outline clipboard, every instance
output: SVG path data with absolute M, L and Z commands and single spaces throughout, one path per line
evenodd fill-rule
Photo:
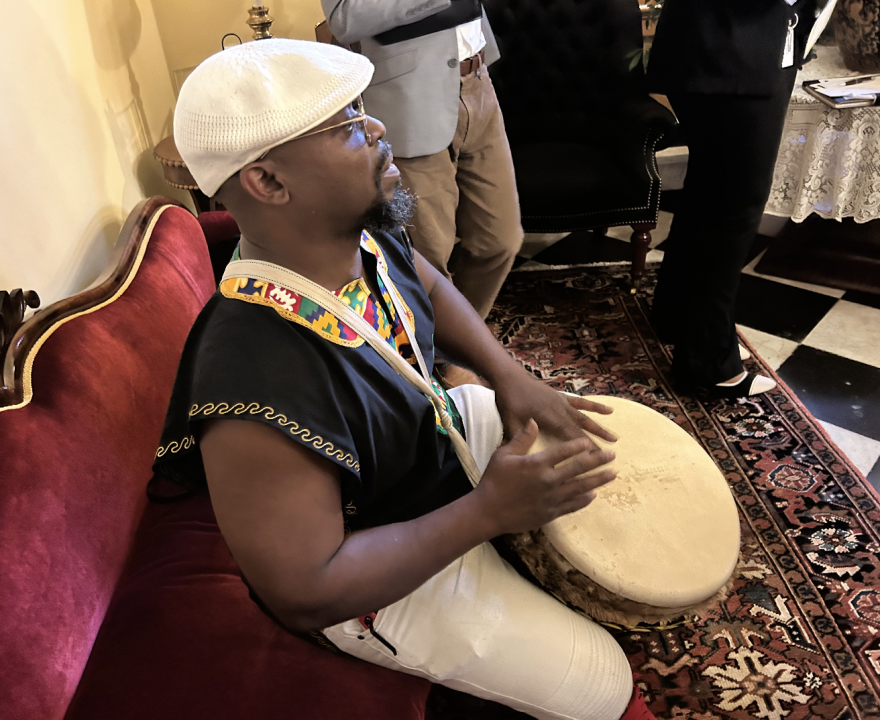
M 817 99 L 824 104 L 832 108 L 839 109 L 866 107 L 875 105 L 877 99 L 876 95 L 868 97 L 845 99 L 830 97 L 822 93 L 814 87 L 819 83 L 827 81 L 827 79 L 815 79 L 802 82 L 802 88 L 809 94 Z

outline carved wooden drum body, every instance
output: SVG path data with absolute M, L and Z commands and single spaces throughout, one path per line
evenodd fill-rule
M 618 435 L 616 444 L 593 438 L 601 446 L 612 448 L 617 456 L 611 467 L 618 471 L 617 479 L 597 491 L 597 498 L 585 509 L 550 522 L 539 531 L 510 537 L 512 547 L 544 588 L 571 607 L 601 622 L 630 628 L 662 625 L 699 613 L 728 593 L 740 551 L 740 529 L 737 509 L 726 481 L 713 460 L 689 434 L 665 416 L 641 404 L 616 397 L 595 396 L 590 398 L 613 408 L 614 414 L 595 418 Z M 541 436 L 529 452 L 538 452 L 548 446 Z

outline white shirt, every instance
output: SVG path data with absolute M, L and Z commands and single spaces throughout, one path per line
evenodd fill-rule
M 458 50 L 458 60 L 462 61 L 475 55 L 486 46 L 486 40 L 481 27 L 481 17 L 475 20 L 456 26 L 456 30 Z

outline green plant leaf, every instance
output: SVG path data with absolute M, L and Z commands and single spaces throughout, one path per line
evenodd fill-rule
M 625 55 L 625 59 L 629 61 L 628 70 L 633 71 L 642 60 L 643 50 L 642 48 L 636 48 Z

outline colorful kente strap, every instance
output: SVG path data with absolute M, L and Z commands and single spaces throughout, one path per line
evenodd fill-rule
M 328 310 L 316 303 L 287 288 L 270 282 L 247 277 L 233 277 L 221 281 L 220 290 L 225 297 L 272 308 L 286 319 L 308 328 L 325 339 L 335 344 L 353 348 L 363 345 L 365 340 Z M 389 290 L 378 273 L 376 279 L 386 307 L 375 301 L 363 277 L 356 279 L 333 293 L 363 317 L 396 352 L 413 366 L 417 364 L 416 357 L 394 307 Z M 430 382 L 457 430 L 463 431 L 463 421 L 444 389 L 432 376 Z M 361 238 L 361 248 L 373 255 L 387 277 L 388 266 L 380 247 L 365 230 Z M 410 331 L 415 335 L 415 318 L 396 288 L 392 288 L 402 304 Z M 440 415 L 434 408 L 437 432 L 448 434 L 442 426 Z M 237 247 L 231 260 L 241 259 Z
M 330 342 L 349 347 L 358 347 L 363 344 L 364 340 L 326 309 L 290 290 L 272 283 L 244 277 L 226 279 L 220 286 L 220 291 L 226 297 L 271 307 L 287 319 L 309 328 Z M 399 322 L 388 289 L 377 274 L 377 282 L 388 313 L 372 296 L 363 278 L 356 279 L 334 293 L 362 317 L 408 362 L 415 364 L 415 358 L 403 328 Z M 363 232 L 360 246 L 375 257 L 378 264 L 387 272 L 387 263 L 379 246 L 368 233 Z M 414 316 L 408 307 L 404 306 L 410 328 L 414 330 Z M 237 247 L 232 259 L 239 259 L 239 252 Z

